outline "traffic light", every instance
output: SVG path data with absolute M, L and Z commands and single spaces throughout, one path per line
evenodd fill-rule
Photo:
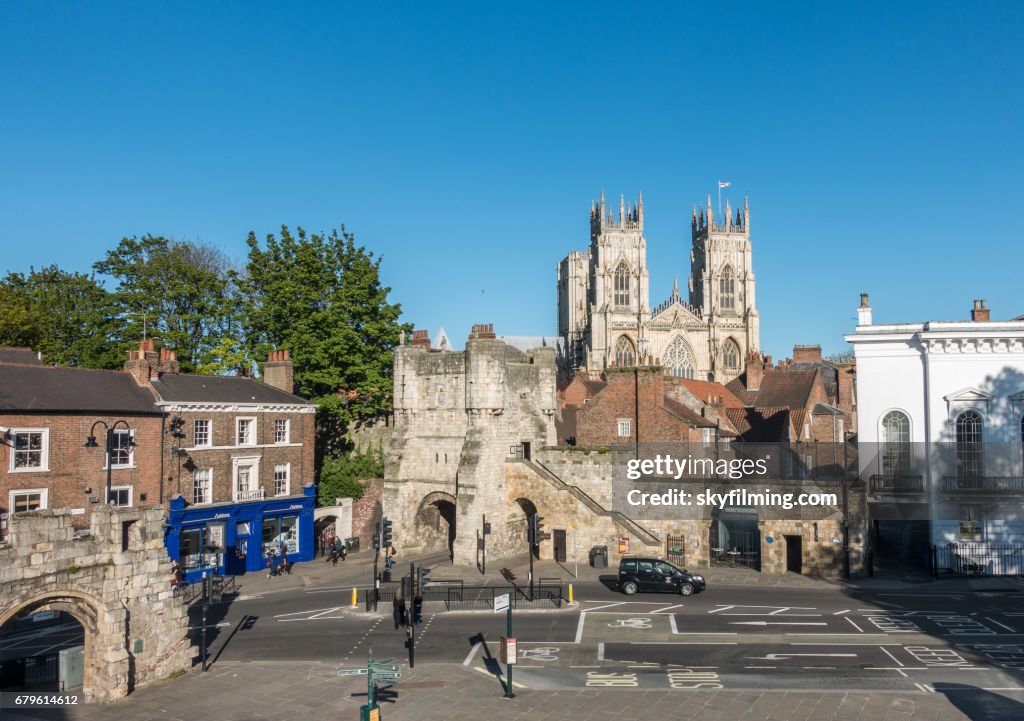
M 383 524 L 383 517 L 378 522 L 377 528 L 373 538 L 373 546 L 375 551 L 379 551 L 381 547 L 382 528 Z
M 420 625 L 422 622 L 423 598 L 418 595 L 413 597 L 412 608 L 412 625 Z
M 385 550 L 392 545 L 392 521 L 386 517 L 382 517 L 381 545 Z
M 545 532 L 542 524 L 543 518 L 538 514 L 534 514 L 529 518 L 528 537 L 531 546 L 538 546 L 541 542 L 550 538 L 550 534 Z

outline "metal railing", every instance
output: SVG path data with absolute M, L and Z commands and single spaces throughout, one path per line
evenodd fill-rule
M 1001 493 L 1024 494 L 1024 477 L 1014 476 L 942 476 L 942 487 L 944 492 L 995 493 Z
M 533 584 L 532 597 L 530 586 L 467 586 L 462 580 L 432 580 L 425 583 L 422 595 L 424 601 L 444 602 L 447 609 L 480 609 L 493 608 L 496 597 L 509 594 L 512 607 L 536 607 L 551 604 L 560 609 L 563 601 L 563 589 L 562 580 L 555 578 L 542 578 Z M 376 590 L 376 603 L 392 603 L 402 587 L 402 581 L 382 582 Z M 372 590 L 366 594 L 367 611 L 373 606 L 373 595 Z
M 240 502 L 258 500 L 264 500 L 265 496 L 265 491 L 262 487 L 258 489 L 241 491 L 236 491 L 234 494 L 234 502 Z
M 944 546 L 931 546 L 931 568 L 933 577 L 948 576 L 1018 576 L 1024 574 L 1024 546 L 980 544 L 951 544 Z
M 924 493 L 924 477 L 920 475 L 896 474 L 890 475 L 876 474 L 869 477 L 869 492 L 904 493 Z

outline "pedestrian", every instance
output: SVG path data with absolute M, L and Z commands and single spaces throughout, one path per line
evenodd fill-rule
M 404 604 L 397 591 L 393 600 L 393 618 L 396 630 L 405 625 L 404 622 Z
M 268 581 L 274 574 L 275 570 L 275 555 L 272 548 L 268 551 L 267 562 L 267 577 Z
M 330 556 L 329 560 L 331 561 L 333 566 L 337 566 L 339 555 L 336 548 L 332 545 L 330 549 Z
M 346 553 L 342 539 L 340 537 L 336 537 L 334 543 L 334 549 L 336 554 L 338 558 L 344 560 Z

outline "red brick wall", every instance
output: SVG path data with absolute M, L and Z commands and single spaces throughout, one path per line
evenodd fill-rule
M 193 500 L 193 473 L 186 468 L 186 461 L 190 459 L 197 469 L 212 468 L 212 502 L 233 502 L 234 480 L 233 457 L 243 456 L 259 457 L 256 484 L 252 487 L 263 488 L 267 498 L 274 496 L 274 468 L 276 464 L 290 463 L 290 495 L 300 494 L 304 485 L 315 481 L 314 458 L 314 414 L 273 412 L 255 413 L 242 410 L 236 412 L 204 411 L 173 412 L 169 415 L 166 444 L 185 448 L 188 455 L 179 459 L 176 455 L 166 467 L 168 497 L 181 493 L 190 504 Z M 236 446 L 236 419 L 256 417 L 256 446 Z M 211 420 L 212 448 L 194 447 L 194 420 Z M 275 445 L 274 423 L 276 419 L 289 419 L 289 445 Z M 182 428 L 185 437 L 175 438 L 170 433 L 170 418 L 181 417 L 184 421 Z
M 577 375 L 566 387 L 562 394 L 562 405 L 574 405 L 581 406 L 584 404 L 584 400 L 593 397 L 593 394 L 584 382 Z
M 89 527 L 92 510 L 96 505 L 89 500 L 94 496 L 99 504 L 105 501 L 106 478 L 105 459 L 105 432 L 101 425 L 95 431 L 98 448 L 84 448 L 92 426 L 98 419 L 112 425 L 116 420 L 125 420 L 134 432 L 135 444 L 132 468 L 112 468 L 111 473 L 112 486 L 131 486 L 133 506 L 159 505 L 161 444 L 161 417 L 122 415 L 116 417 L 81 414 L 60 415 L 0 414 L 0 425 L 14 429 L 44 428 L 49 430 L 48 451 L 48 471 L 11 471 L 13 450 L 8 443 L 0 444 L 0 513 L 10 512 L 10 490 L 48 488 L 47 508 L 85 508 L 85 514 L 73 516 L 75 528 Z
M 611 372 L 607 374 L 608 386 L 578 410 L 576 442 L 580 446 L 598 446 L 634 443 L 636 430 L 635 398 L 639 397 L 640 442 L 666 441 L 681 442 L 702 440 L 702 430 L 693 428 L 687 423 L 666 412 L 662 407 L 665 388 L 665 376 L 659 371 L 640 370 L 636 388 L 633 371 Z M 631 435 L 628 439 L 618 435 L 618 419 L 629 419 Z

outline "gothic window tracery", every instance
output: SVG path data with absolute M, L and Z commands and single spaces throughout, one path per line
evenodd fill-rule
M 635 356 L 633 346 L 629 338 L 625 336 L 621 336 L 615 346 L 615 363 L 616 367 L 629 367 L 634 365 L 634 358 Z
M 723 345 L 722 354 L 724 368 L 728 370 L 739 370 L 739 349 L 735 342 L 728 338 Z
M 720 278 L 720 305 L 722 309 L 732 310 L 735 306 L 735 279 L 733 271 L 730 266 L 726 266 L 724 269 Z
M 672 375 L 691 379 L 695 377 L 695 366 L 691 352 L 682 337 L 676 336 L 662 354 L 662 364 L 669 369 Z
M 629 269 L 625 262 L 621 262 L 617 268 L 614 275 L 614 295 L 613 300 L 615 306 L 628 306 L 630 303 L 630 274 Z

